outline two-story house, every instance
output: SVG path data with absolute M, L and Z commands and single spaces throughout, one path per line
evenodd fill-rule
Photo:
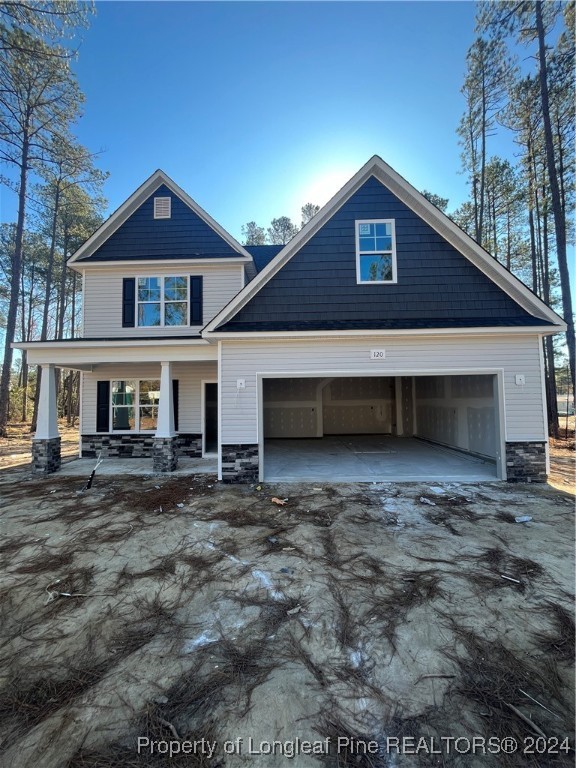
M 180 456 L 218 456 L 219 478 L 225 481 L 267 480 L 267 458 L 282 445 L 311 446 L 332 465 L 340 460 L 329 436 L 378 437 L 373 466 L 382 468 L 399 450 L 386 447 L 386 439 L 403 442 L 404 461 L 395 478 L 426 476 L 415 453 L 409 474 L 410 445 L 441 446 L 448 466 L 450 455 L 469 456 L 472 475 L 475 457 L 490 466 L 493 479 L 544 481 L 547 473 L 547 438 L 542 337 L 566 329 L 562 319 L 383 161 L 375 155 L 286 246 L 242 246 L 160 170 L 153 174 L 75 253 L 68 265 L 83 276 L 83 337 L 78 339 L 14 344 L 28 351 L 28 363 L 43 365 L 38 427 L 33 443 L 33 467 L 42 473 L 56 470 L 60 463 L 54 378 L 54 367 L 81 370 L 80 456 L 149 457 L 155 471 L 173 471 Z

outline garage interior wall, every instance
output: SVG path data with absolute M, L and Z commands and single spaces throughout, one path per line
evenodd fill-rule
M 311 438 L 332 435 L 376 434 L 385 435 L 414 436 L 495 459 L 497 454 L 495 403 L 495 377 L 490 375 L 461 375 L 457 376 L 297 378 L 265 379 L 263 383 L 264 405 L 264 438 Z
M 487 375 L 456 375 L 454 376 L 430 376 L 414 377 L 416 410 L 416 427 L 415 436 L 491 458 L 496 458 L 496 446 L 495 377 Z
M 395 400 L 394 379 L 387 377 L 340 377 L 336 378 L 304 378 L 266 379 L 263 384 L 264 402 L 264 438 L 294 438 L 321 437 L 325 435 L 360 434 L 391 434 L 394 427 Z

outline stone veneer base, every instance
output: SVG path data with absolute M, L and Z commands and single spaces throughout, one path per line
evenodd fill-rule
M 546 442 L 531 442 L 506 442 L 506 469 L 508 482 L 547 483 L 546 458 Z
M 153 468 L 154 472 L 171 472 L 175 470 L 178 464 L 177 445 L 177 438 L 154 438 L 153 443 Z
M 112 434 L 103 433 L 95 434 L 81 435 L 81 458 L 96 458 L 100 453 L 103 458 L 115 457 L 124 458 L 152 458 L 153 454 L 154 434 Z M 183 433 L 176 436 L 176 452 L 178 457 L 201 458 L 202 454 L 202 437 L 198 434 L 187 434 Z
M 231 445 L 222 445 L 222 482 L 227 483 L 249 483 L 258 481 L 259 469 L 259 453 L 257 444 L 233 444 Z
M 57 437 L 49 439 L 32 439 L 32 471 L 40 474 L 49 474 L 58 471 L 61 465 L 61 437 Z

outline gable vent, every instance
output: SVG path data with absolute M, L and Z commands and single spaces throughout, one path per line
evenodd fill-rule
M 162 219 L 171 218 L 171 197 L 154 197 L 154 219 Z

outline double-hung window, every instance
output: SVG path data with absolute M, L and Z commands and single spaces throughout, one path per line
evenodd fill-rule
M 137 323 L 139 327 L 170 326 L 181 326 L 188 325 L 188 276 L 173 276 L 155 277 L 137 277 Z
M 356 222 L 356 251 L 357 283 L 397 283 L 395 232 L 395 220 L 365 220 Z
M 111 421 L 113 431 L 132 431 L 136 432 L 153 431 L 157 429 L 158 407 L 160 392 L 160 380 L 117 380 L 111 382 Z

